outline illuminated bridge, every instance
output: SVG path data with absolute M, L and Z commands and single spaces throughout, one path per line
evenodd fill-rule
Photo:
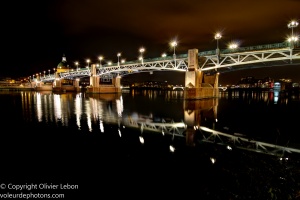
M 198 52 L 198 70 L 209 73 L 210 72 L 218 71 L 219 73 L 223 73 L 238 70 L 253 68 L 258 68 L 276 66 L 283 66 L 300 64 L 300 50 L 299 45 L 295 45 L 295 48 L 291 48 L 289 42 L 270 44 L 256 46 L 242 47 L 235 49 L 221 49 L 219 56 L 216 50 Z M 59 77 L 65 79 L 70 79 L 86 77 L 96 75 L 102 77 L 115 77 L 118 75 L 122 76 L 127 74 L 156 71 L 181 71 L 183 72 L 188 71 L 189 65 L 189 58 L 188 54 L 178 54 L 180 55 L 153 58 L 124 62 L 126 63 L 113 63 L 110 65 L 106 64 L 99 67 L 98 65 L 96 74 L 92 74 L 91 69 L 87 67 L 72 70 L 59 74 Z M 40 81 L 45 82 L 54 81 L 56 77 L 54 74 L 45 75 L 40 77 Z

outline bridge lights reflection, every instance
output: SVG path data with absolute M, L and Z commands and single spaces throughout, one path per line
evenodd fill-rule
M 216 161 L 216 159 L 212 157 L 210 159 L 213 165 Z
M 280 157 L 279 160 L 282 161 L 288 161 L 289 160 L 287 156 L 286 158 Z
M 174 152 L 175 151 L 175 147 L 171 145 L 169 147 L 170 152 Z
M 141 136 L 139 136 L 139 140 L 141 144 L 144 144 L 144 138 Z

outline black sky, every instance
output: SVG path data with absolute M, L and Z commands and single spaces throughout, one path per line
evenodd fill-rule
M 134 60 L 138 58 L 138 49 L 143 46 L 147 50 L 144 54 L 145 58 L 159 57 L 162 52 L 173 53 L 168 44 L 172 39 L 177 39 L 176 53 L 187 53 L 188 49 L 196 48 L 200 51 L 212 50 L 216 48 L 214 37 L 215 31 L 222 31 L 223 37 L 219 42 L 220 48 L 225 48 L 230 41 L 238 41 L 241 46 L 248 46 L 283 42 L 291 31 L 287 26 L 290 20 L 300 20 L 300 0 L 241 0 L 237 1 L 229 0 L 225 1 L 215 0 L 204 1 L 200 0 L 145 0 L 141 1 L 135 0 L 63 0 L 25 1 L 16 0 L 7 2 L 1 6 L 1 56 L 1 76 L 17 77 L 28 76 L 56 67 L 64 54 L 71 65 L 78 60 L 83 66 L 87 57 L 96 63 L 98 55 L 103 55 L 106 60 L 117 61 L 117 53 L 121 51 L 123 59 Z M 280 67 L 242 71 L 224 75 L 219 78 L 221 82 L 238 80 L 245 75 L 254 76 L 258 78 L 263 78 L 267 76 L 283 76 L 300 82 L 300 66 Z M 300 27 L 296 27 L 293 31 L 298 35 Z

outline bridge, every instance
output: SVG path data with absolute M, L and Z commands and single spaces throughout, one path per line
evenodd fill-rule
M 216 71 L 221 73 L 236 70 L 252 68 L 260 68 L 269 66 L 286 65 L 291 65 L 300 64 L 300 49 L 297 42 L 296 48 L 291 48 L 289 42 L 284 42 L 282 43 L 270 44 L 236 48 L 238 49 L 226 49 L 220 50 L 220 54 L 218 56 L 216 50 L 199 52 L 197 55 L 200 59 L 198 69 L 205 72 Z M 97 65 L 97 72 L 95 75 L 102 77 L 115 77 L 118 75 L 126 75 L 136 73 L 156 71 L 177 71 L 184 72 L 188 70 L 188 54 L 180 54 L 175 57 L 171 56 L 143 59 L 143 61 L 137 60 L 120 63 L 105 64 L 101 66 Z M 92 73 L 89 67 L 87 67 L 70 70 L 59 74 L 60 78 L 70 79 L 86 77 L 90 77 Z M 54 81 L 56 77 L 55 73 L 42 76 L 40 78 L 41 82 Z
M 95 93 L 120 92 L 120 78 L 125 75 L 144 72 L 153 73 L 153 71 L 176 71 L 185 73 L 185 84 L 184 88 L 185 94 L 185 98 L 192 99 L 211 97 L 217 96 L 218 92 L 218 78 L 219 74 L 243 69 L 269 67 L 275 66 L 300 65 L 300 53 L 299 42 L 292 45 L 287 41 L 282 43 L 270 44 L 237 48 L 237 49 L 220 49 L 200 52 L 196 49 L 190 49 L 187 54 L 182 54 L 170 56 L 145 59 L 130 61 L 123 63 L 119 63 L 106 64 L 101 66 L 94 64 L 89 67 L 68 70 L 63 72 L 38 76 L 32 81 L 37 83 L 37 86 L 42 86 L 43 83 L 50 82 L 54 82 L 56 88 L 61 88 L 60 80 L 65 79 L 74 80 L 74 86 L 79 87 L 79 79 L 85 77 L 91 77 L 88 92 Z M 100 79 L 112 79 L 112 87 L 108 87 L 100 84 Z

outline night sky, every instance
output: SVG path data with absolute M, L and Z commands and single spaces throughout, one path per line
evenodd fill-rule
M 85 66 L 87 58 L 91 59 L 91 63 L 98 62 L 98 56 L 103 55 L 105 60 L 103 64 L 108 60 L 117 63 L 117 53 L 121 52 L 126 61 L 136 60 L 139 55 L 138 49 L 143 46 L 146 50 L 144 54 L 145 58 L 159 57 L 163 51 L 172 55 L 172 50 L 169 45 L 170 41 L 176 39 L 178 43 L 176 54 L 187 53 L 189 49 L 196 48 L 200 51 L 214 50 L 217 46 L 213 36 L 217 31 L 221 31 L 223 36 L 219 42 L 220 49 L 226 48 L 229 42 L 234 41 L 238 42 L 241 47 L 264 44 L 282 43 L 292 31 L 286 25 L 292 20 L 300 20 L 300 0 L 254 0 L 250 1 L 242 0 L 237 1 L 229 0 L 225 1 L 213 0 L 206 1 L 198 0 L 145 0 L 141 1 L 135 0 L 64 0 L 22 1 L 18 0 L 5 2 L 1 7 L 1 50 L 1 77 L 13 77 L 28 76 L 54 68 L 62 59 L 64 53 L 71 68 L 75 61 L 79 61 L 81 66 Z M 220 83 L 226 84 L 230 82 L 234 83 L 242 77 L 251 76 L 262 78 L 269 76 L 273 78 L 291 78 L 295 81 L 300 82 L 300 66 L 284 67 L 279 66 L 271 68 L 246 70 L 220 75 Z M 159 74 L 153 73 L 152 79 L 174 81 L 183 82 L 181 74 L 177 75 Z M 299 34 L 299 26 L 293 30 L 295 34 Z M 151 78 L 149 73 L 138 77 L 145 76 Z

